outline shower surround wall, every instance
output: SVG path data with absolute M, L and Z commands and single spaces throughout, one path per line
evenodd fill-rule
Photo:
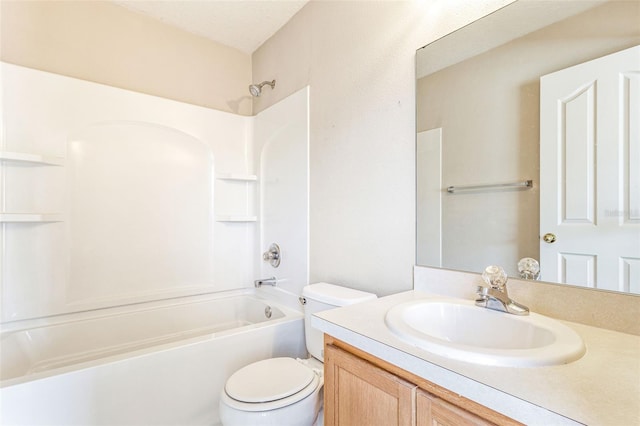
M 307 87 L 287 97 L 285 102 L 280 102 L 263 111 L 255 117 L 254 133 L 255 161 L 258 166 L 260 186 L 260 217 L 259 238 L 261 251 L 266 251 L 271 243 L 277 243 L 281 250 L 281 264 L 276 268 L 272 267 L 269 262 L 262 261 L 259 274 L 263 278 L 274 276 L 278 279 L 278 286 L 297 295 L 302 294 L 302 286 L 309 281 L 309 229 L 308 225 L 309 211 L 309 151 L 308 147 L 309 133 L 309 88 Z
M 260 159 L 264 141 L 254 153 L 254 117 L 241 116 L 3 63 L 2 68 L 2 194 L 2 240 L 1 269 L 2 323 L 188 295 L 216 292 L 252 286 L 260 267 L 259 214 L 274 217 L 290 208 L 284 199 L 275 210 L 258 209 L 259 195 L 263 184 L 256 176 L 259 160 L 264 171 L 272 167 Z M 263 134 L 259 137 L 273 146 L 285 144 L 281 138 L 291 137 L 304 147 L 301 161 L 295 157 L 288 157 L 298 174 L 288 177 L 308 182 L 307 171 L 298 167 L 306 161 L 307 112 L 299 110 L 301 103 L 307 106 L 307 89 L 303 90 L 277 106 L 286 128 L 298 128 L 298 134 Z M 295 292 L 306 283 L 307 262 L 303 255 L 299 271 L 282 277 L 295 284 L 289 289 Z M 296 210 L 303 215 L 304 228 L 292 232 L 296 244 L 307 247 L 306 211 Z M 277 158 L 273 158 L 278 167 L 288 168 Z

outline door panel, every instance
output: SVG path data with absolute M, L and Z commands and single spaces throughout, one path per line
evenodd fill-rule
M 640 136 L 638 120 L 640 116 L 640 45 L 632 48 L 541 77 L 540 178 L 540 235 L 553 234 L 555 242 L 549 243 L 541 238 L 540 247 L 542 279 L 567 283 L 581 283 L 592 288 L 639 292 L 637 264 L 640 259 Z

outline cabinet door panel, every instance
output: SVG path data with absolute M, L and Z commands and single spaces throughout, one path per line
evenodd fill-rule
M 333 346 L 328 345 L 325 350 L 325 425 L 347 426 L 352 425 L 357 426 L 361 425 L 374 426 L 414 425 L 414 403 L 416 386 L 401 379 L 355 356 Z
M 465 410 L 448 403 L 423 391 L 418 390 L 416 400 L 416 421 L 417 426 L 485 426 L 494 425 L 494 423 L 489 422 Z

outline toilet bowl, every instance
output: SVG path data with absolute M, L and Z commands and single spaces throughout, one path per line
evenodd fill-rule
M 224 426 L 268 425 L 273 426 L 309 426 L 315 424 L 322 425 L 323 379 L 323 333 L 311 327 L 311 315 L 315 312 L 375 299 L 374 294 L 351 289 L 327 283 L 316 283 L 304 287 L 302 300 L 305 316 L 305 340 L 311 357 L 303 360 L 286 357 L 266 359 L 248 365 L 235 372 L 227 381 L 221 393 L 220 404 L 220 419 Z

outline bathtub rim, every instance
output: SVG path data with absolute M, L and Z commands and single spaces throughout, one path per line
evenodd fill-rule
M 0 322 L 0 335 L 7 333 L 36 328 L 52 326 L 80 321 L 97 319 L 117 315 L 156 309 L 171 306 L 247 295 L 262 300 L 266 300 L 278 307 L 283 307 L 288 310 L 302 312 L 302 307 L 294 308 L 290 304 L 274 299 L 270 295 L 252 288 L 243 288 L 216 292 L 210 292 L 193 295 L 172 297 L 164 299 L 126 304 L 115 306 L 43 317 L 12 321 Z
M 123 361 L 130 358 L 140 357 L 150 353 L 164 351 L 183 346 L 191 345 L 217 338 L 222 338 L 256 329 L 276 326 L 282 323 L 299 320 L 303 322 L 304 318 L 303 310 L 297 310 L 273 300 L 251 289 L 234 290 L 182 297 L 111 308 L 102 308 L 98 314 L 94 311 L 61 315 L 65 318 L 55 318 L 55 320 L 48 318 L 24 320 L 29 325 L 23 324 L 18 328 L 6 329 L 2 324 L 0 328 L 0 337 L 16 332 L 28 330 L 33 328 L 48 327 L 116 316 L 126 313 L 140 312 L 174 306 L 245 296 L 252 298 L 281 310 L 284 317 L 215 332 L 159 344 L 102 357 L 7 379 L 0 381 L 0 389 L 63 374 L 70 374 L 104 364 Z

